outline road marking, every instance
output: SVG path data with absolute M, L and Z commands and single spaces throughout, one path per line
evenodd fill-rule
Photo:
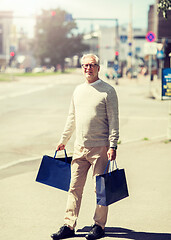
M 28 158 L 14 161 L 2 166 L 0 166 L 0 170 L 2 170 L 6 169 L 10 167 L 12 167 L 19 164 L 26 162 L 27 162 L 38 160 L 42 158 L 39 157 L 36 157 L 32 158 Z
M 2 166 L 0 166 L 0 170 L 3 170 L 13 166 L 27 162 L 35 161 L 37 160 L 41 160 L 42 157 L 38 156 L 37 157 L 29 158 L 27 158 L 19 160 L 14 161 Z M 143 141 L 143 138 L 134 138 L 136 139 L 124 140 L 122 141 L 121 139 L 121 145 L 124 144 L 132 143 L 135 142 L 139 142 L 141 141 L 142 143 L 146 141 Z M 162 136 L 149 137 L 149 141 L 152 140 L 162 139 L 166 139 L 166 135 L 162 135 Z M 74 155 L 72 154 L 74 153 L 70 153 L 66 155 L 71 156 Z M 59 157 L 63 157 L 61 156 L 59 155 Z
M 152 117 L 148 116 L 150 117 L 146 116 L 148 117 L 142 116 L 120 116 L 120 119 L 137 120 L 168 120 L 168 117 L 164 117 L 156 116 Z
M 12 98 L 16 97 L 30 94 L 36 92 L 46 90 L 47 88 L 51 88 L 58 84 L 59 83 L 54 83 L 56 84 L 47 84 L 47 85 L 32 89 L 22 92 L 14 93 L 8 94 L 10 95 L 0 96 L 0 100 L 3 100 L 8 98 Z
M 144 138 L 134 138 L 136 139 L 124 140 L 122 141 L 121 139 L 121 145 L 124 144 L 136 142 L 141 142 L 139 141 L 144 142 L 146 141 L 142 139 Z M 162 139 L 166 139 L 167 138 L 166 135 L 162 135 L 162 136 L 148 137 L 149 141 L 148 139 L 148 142 L 152 140 L 153 142 L 153 140 Z
M 49 88 L 52 88 L 57 85 L 66 84 L 74 84 L 74 86 L 77 82 L 77 84 L 81 82 L 79 81 L 71 81 L 67 79 L 65 81 L 63 78 L 62 83 L 59 78 L 59 81 L 54 83 L 50 83 L 46 85 L 42 86 L 32 89 L 22 92 L 8 94 L 3 96 L 0 96 L 0 100 L 9 99 L 7 98 L 12 98 L 16 97 L 30 94 L 36 92 L 45 90 Z
M 42 158 L 42 156 L 36 156 L 38 157 L 27 158 L 14 161 L 4 165 L 0 166 L 0 170 L 3 170 L 14 166 L 20 164 L 27 162 L 35 161 L 37 160 L 41 160 Z M 70 156 L 74 155 L 72 154 L 74 153 L 68 153 L 67 151 L 67 155 Z M 62 153 L 58 155 L 59 158 L 63 156 Z

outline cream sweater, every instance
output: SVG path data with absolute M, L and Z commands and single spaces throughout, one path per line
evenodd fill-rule
M 112 147 L 116 146 L 119 136 L 118 106 L 118 101 L 116 93 L 113 87 L 107 83 L 101 80 L 99 80 L 90 85 L 86 82 L 76 87 L 71 102 L 69 112 L 64 131 L 61 138 L 60 143 L 66 145 L 72 134 L 76 128 L 76 144 L 87 147 L 108 146 Z

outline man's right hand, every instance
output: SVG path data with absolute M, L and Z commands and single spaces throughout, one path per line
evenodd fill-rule
M 65 149 L 65 145 L 64 144 L 60 144 L 58 145 L 56 150 L 58 151 L 63 150 Z

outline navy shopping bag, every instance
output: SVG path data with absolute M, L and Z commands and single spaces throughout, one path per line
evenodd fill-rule
M 64 148 L 65 156 L 64 158 L 56 158 L 57 150 L 55 153 L 54 157 L 46 156 L 48 155 L 43 156 L 38 173 L 36 179 L 36 181 L 53 187 L 66 191 L 70 190 L 69 189 L 70 182 L 71 176 L 71 165 L 72 157 L 68 157 L 66 153 L 66 151 Z
M 125 173 L 124 169 L 118 169 L 116 165 L 116 170 L 112 171 L 110 171 L 111 166 L 111 161 L 108 161 L 107 167 L 102 175 L 96 176 L 96 193 L 97 203 L 98 205 L 107 206 L 111 204 L 129 196 L 128 191 Z M 108 168 L 109 165 L 109 172 L 105 173 Z M 116 164 L 116 160 L 115 163 Z

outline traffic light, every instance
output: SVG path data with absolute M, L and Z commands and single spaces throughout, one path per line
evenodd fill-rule
M 15 52 L 10 52 L 10 56 L 13 57 L 15 56 Z
M 15 58 L 15 53 L 16 52 L 12 51 L 10 53 L 9 66 L 11 66 L 12 62 Z
M 51 15 L 53 18 L 56 14 L 56 11 L 51 11 Z
M 119 58 L 119 51 L 115 51 L 115 60 L 117 60 L 118 62 Z
M 119 56 L 119 52 L 117 50 L 115 53 L 115 56 Z

